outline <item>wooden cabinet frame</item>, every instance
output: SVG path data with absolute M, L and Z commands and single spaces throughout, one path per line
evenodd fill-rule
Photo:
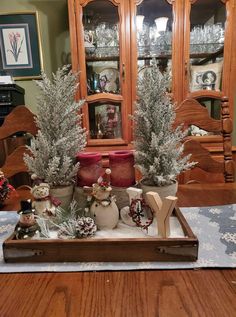
M 136 96 L 137 74 L 137 62 L 136 33 L 135 20 L 137 5 L 141 4 L 144 0 L 108 0 L 118 8 L 120 23 L 120 76 L 123 84 L 122 95 L 114 95 L 106 93 L 98 94 L 87 96 L 86 91 L 85 54 L 83 38 L 83 25 L 82 23 L 83 7 L 95 0 L 68 0 L 72 61 L 73 70 L 76 71 L 80 70 L 80 88 L 78 92 L 78 97 L 86 100 L 83 110 L 84 115 L 83 122 L 86 128 L 88 125 L 88 102 L 105 101 L 114 100 L 112 101 L 122 102 L 123 139 L 91 139 L 88 143 L 88 148 L 95 150 L 107 151 L 113 149 L 127 149 L 132 148 L 132 127 L 129 115 L 133 113 L 135 105 Z M 224 47 L 224 54 L 222 84 L 222 91 L 206 90 L 202 90 L 194 92 L 189 92 L 190 46 L 190 38 L 188 35 L 190 31 L 190 14 L 192 6 L 199 0 L 160 0 L 168 2 L 172 9 L 173 14 L 172 37 L 172 87 L 174 100 L 178 106 L 183 100 L 190 98 L 198 98 L 202 96 L 212 98 L 227 96 L 229 99 L 230 116 L 233 120 L 234 114 L 234 104 L 236 85 L 236 0 L 218 0 L 225 4 L 226 8 L 226 23 Z M 212 151 L 217 153 L 221 151 L 221 138 L 216 136 L 204 137 L 203 143 Z
M 71 38 L 72 58 L 72 66 L 74 71 L 80 71 L 80 88 L 78 92 L 78 97 L 86 101 L 83 107 L 83 123 L 85 127 L 88 127 L 89 122 L 88 103 L 95 102 L 120 102 L 122 107 L 121 111 L 122 129 L 122 138 L 112 139 L 92 139 L 88 140 L 88 148 L 92 146 L 93 150 L 98 148 L 102 150 L 117 148 L 128 148 L 131 141 L 131 131 L 128 127 L 129 123 L 127 119 L 131 113 L 131 93 L 130 95 L 131 85 L 130 56 L 128 52 L 130 51 L 130 28 L 129 19 L 125 18 L 127 13 L 129 10 L 129 2 L 122 0 L 107 0 L 118 8 L 119 20 L 119 31 L 120 37 L 119 41 L 120 45 L 120 80 L 122 93 L 118 95 L 107 93 L 100 93 L 92 95 L 87 95 L 86 61 L 83 37 L 83 23 L 82 25 L 83 8 L 88 4 L 95 0 L 68 0 L 70 25 L 70 29 L 72 34 Z

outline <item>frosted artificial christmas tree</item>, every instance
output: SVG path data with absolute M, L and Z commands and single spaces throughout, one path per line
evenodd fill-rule
M 140 171 L 143 177 L 142 183 L 151 186 L 162 186 L 171 185 L 176 179 L 180 172 L 191 168 L 196 163 L 188 162 L 190 155 L 183 157 L 183 146 L 181 142 L 186 135 L 181 126 L 174 128 L 175 115 L 174 106 L 167 91 L 167 87 L 169 87 L 169 76 L 167 72 L 161 73 L 155 61 L 153 61 L 153 65 L 144 72 L 143 77 L 139 78 L 137 87 L 138 97 L 136 104 L 136 109 L 132 118 L 134 121 L 134 131 L 135 165 Z
M 31 155 L 25 154 L 24 160 L 30 172 L 36 174 L 38 178 L 44 182 L 48 183 L 51 187 L 55 186 L 70 185 L 78 171 L 79 163 L 75 164 L 75 157 L 77 153 L 83 150 L 86 145 L 86 132 L 81 126 L 81 116 L 78 112 L 85 101 L 75 101 L 75 94 L 78 87 L 78 75 L 69 70 L 69 64 L 59 69 L 52 76 L 51 81 L 43 71 L 42 76 L 42 80 L 36 82 L 42 94 L 37 98 L 37 112 L 36 123 L 39 129 L 36 137 L 32 139 L 31 145 L 27 148 L 31 151 Z

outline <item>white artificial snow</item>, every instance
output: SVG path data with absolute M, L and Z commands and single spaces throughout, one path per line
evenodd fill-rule
M 157 224 L 155 219 L 154 222 L 150 225 L 148 229 L 148 233 L 146 233 L 146 230 L 142 230 L 141 228 L 135 227 L 131 227 L 127 225 L 120 221 L 119 222 L 116 228 L 111 230 L 98 230 L 93 238 L 93 239 L 108 238 L 112 239 L 113 238 L 143 238 L 145 237 L 156 238 L 158 237 L 157 230 Z M 175 217 L 170 217 L 170 238 L 181 238 L 185 237 L 184 233 L 180 224 L 177 218 Z
M 157 223 L 155 218 L 153 222 L 149 227 L 148 232 L 138 227 L 132 227 L 125 224 L 120 220 L 116 228 L 107 230 L 98 230 L 93 237 L 88 238 L 91 239 L 104 239 L 137 238 L 159 238 L 157 232 Z M 179 222 L 177 218 L 172 216 L 170 219 L 170 234 L 169 238 L 182 238 L 186 237 Z M 58 239 L 57 232 L 59 231 L 54 230 L 50 230 L 49 233 L 50 239 Z M 41 239 L 45 239 L 44 237 L 40 238 L 35 237 L 32 239 L 36 240 Z

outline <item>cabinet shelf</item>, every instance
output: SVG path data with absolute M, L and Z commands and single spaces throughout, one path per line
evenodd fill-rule
M 115 61 L 119 60 L 119 47 L 117 46 L 107 46 L 103 47 L 89 47 L 85 48 L 86 54 L 86 61 L 93 61 L 91 62 L 100 61 Z
M 196 53 L 192 53 L 190 54 L 190 58 L 196 58 L 200 59 L 204 58 L 208 60 L 221 56 L 223 53 L 223 49 L 224 49 L 223 47 L 218 50 L 212 53 L 206 52 Z M 172 57 L 172 55 L 170 53 L 166 54 L 165 53 L 161 53 L 158 55 L 157 56 L 154 52 L 153 54 L 149 54 L 139 55 L 138 58 L 140 60 L 148 60 L 153 58 L 160 59 L 171 59 Z M 148 51 L 148 47 L 147 47 L 145 51 Z
M 142 55 L 141 53 L 138 57 L 138 60 L 149 60 L 154 58 L 159 59 L 171 59 L 173 55 L 169 53 L 165 54 L 166 53 L 155 54 L 155 52 L 151 53 L 149 53 L 149 47 L 142 47 L 142 49 L 148 53 Z M 190 58 L 206 58 L 209 60 L 218 57 L 223 54 L 223 47 L 212 53 L 206 52 L 196 53 L 192 53 L 190 54 Z M 97 55 L 92 56 L 86 55 L 86 61 L 89 62 L 109 61 L 119 61 L 119 57 L 118 55 L 110 56 L 95 56 Z M 200 47 L 201 45 L 199 44 L 194 45 Z
M 100 57 L 96 56 L 86 56 L 86 61 L 89 62 L 105 61 L 119 61 L 119 56 L 104 56 Z

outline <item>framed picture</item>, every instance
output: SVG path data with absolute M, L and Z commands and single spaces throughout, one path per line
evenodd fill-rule
M 3 72 L 3 75 L 11 75 L 15 80 L 34 79 L 38 79 L 43 68 L 41 44 L 41 41 L 39 29 L 38 16 L 37 12 L 20 12 L 18 13 L 0 13 L 0 68 Z

